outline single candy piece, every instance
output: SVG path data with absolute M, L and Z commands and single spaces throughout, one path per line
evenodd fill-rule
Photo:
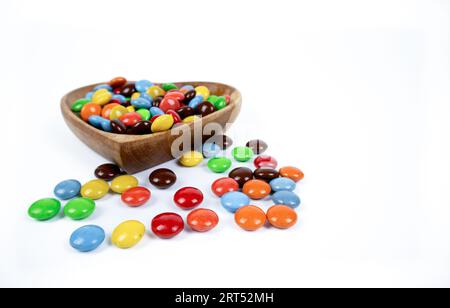
M 112 127 L 111 123 L 112 123 L 110 120 L 104 119 L 101 124 L 101 129 L 105 131 L 106 132 L 112 132 Z
M 177 90 L 178 88 L 175 84 L 171 83 L 163 83 L 162 86 L 161 86 L 163 90 L 167 92 L 173 90 Z
M 110 86 L 115 89 L 120 88 L 126 85 L 127 83 L 127 79 L 123 77 L 117 77 L 113 79 L 112 79 L 109 83 Z
M 187 218 L 187 222 L 191 229 L 198 232 L 207 232 L 213 229 L 217 226 L 219 222 L 219 218 L 217 214 L 213 211 L 208 209 L 198 209 L 193 211 L 189 214 Z
M 221 147 L 215 143 L 205 143 L 203 146 L 203 153 L 204 157 L 208 158 L 212 158 L 218 156 L 222 151 Z
M 177 191 L 174 196 L 174 201 L 176 205 L 183 209 L 188 210 L 190 210 L 198 206 L 203 202 L 204 198 L 203 194 L 199 189 L 192 187 L 186 187 Z
M 81 184 L 79 181 L 75 180 L 65 180 L 56 185 L 55 189 L 54 187 L 54 192 L 55 196 L 62 200 L 68 200 L 73 198 L 79 195 L 81 188 Z
M 260 168 L 259 168 L 254 171 L 254 175 L 255 179 L 262 180 L 268 183 L 269 183 L 274 179 L 278 178 L 279 176 L 279 172 L 276 170 L 272 168 L 264 167 Z
M 147 80 L 141 80 L 137 82 L 136 81 L 135 87 L 138 92 L 146 92 L 149 88 L 153 86 L 153 83 Z
M 194 167 L 200 164 L 203 160 L 204 159 L 202 153 L 195 151 L 191 151 L 182 155 L 179 161 L 181 165 L 185 166 L 186 167 Z
M 288 178 L 278 178 L 271 181 L 270 184 L 271 187 L 274 192 L 283 191 L 294 191 L 296 187 L 296 183 L 292 180 Z
M 128 129 L 127 133 L 131 135 L 143 135 L 150 134 L 152 133 L 151 129 L 152 123 L 149 121 L 139 121 L 133 126 Z
M 204 135 L 203 138 L 203 143 L 214 143 L 221 147 L 224 151 L 225 150 L 233 145 L 233 140 L 227 136 L 225 135 L 218 135 L 210 136 Z
M 120 105 L 112 108 L 109 114 L 110 120 L 120 119 L 122 116 L 128 113 L 128 109 L 125 107 L 121 105 Z
M 180 104 L 184 102 L 185 98 L 185 96 L 182 92 L 178 91 L 169 91 L 165 96 L 165 98 L 177 99 Z
M 125 173 L 120 167 L 114 164 L 108 163 L 107 164 L 103 164 L 97 167 L 94 173 L 97 178 L 107 181 L 110 181 L 120 175 L 124 175 Z
M 127 128 L 120 120 L 116 119 L 114 120 L 112 120 L 110 124 L 111 126 L 111 131 L 116 134 L 124 134 L 127 132 Z
M 258 207 L 252 205 L 248 205 L 241 208 L 235 213 L 235 220 L 238 225 L 242 228 L 247 231 L 255 231 L 263 227 L 267 220 L 266 215 L 264 211 Z
M 289 167 L 284 167 L 280 169 L 280 175 L 283 177 L 289 178 L 295 182 L 297 182 L 301 181 L 304 177 L 304 173 L 299 169 L 295 167 L 287 166 Z
M 220 110 L 226 107 L 227 106 L 227 102 L 225 97 L 218 97 L 218 99 L 213 103 L 216 110 Z
M 109 186 L 107 182 L 103 180 L 99 179 L 97 179 L 88 182 L 82 186 L 81 191 L 81 195 L 82 197 L 89 198 L 93 200 L 97 200 L 103 198 L 109 191 Z
M 235 213 L 238 209 L 242 207 L 250 204 L 250 200 L 248 196 L 243 193 L 239 192 L 229 192 L 221 197 L 221 203 L 224 208 L 228 211 L 232 213 Z
M 135 86 L 135 84 L 131 83 L 124 86 L 120 89 L 119 93 L 116 93 L 128 98 L 132 96 L 136 91 Z
M 233 179 L 240 184 L 238 186 L 242 188 L 245 184 L 248 181 L 253 179 L 253 172 L 251 169 L 244 167 L 240 167 L 233 170 L 229 173 L 229 177 Z
M 225 194 L 230 192 L 239 191 L 239 184 L 233 179 L 227 177 L 225 178 L 221 178 L 212 183 L 211 189 L 216 196 L 221 197 Z
M 207 101 L 210 95 L 210 90 L 205 86 L 199 86 L 195 88 L 196 93 L 204 98 L 202 99 Z
M 121 194 L 130 189 L 139 185 L 138 179 L 136 177 L 129 175 L 123 175 L 116 177 L 111 183 L 111 190 L 115 192 Z
M 179 109 L 182 107 L 180 103 L 177 99 L 169 97 L 170 98 L 165 97 L 161 102 L 159 106 L 159 107 L 163 112 L 167 113 L 167 111 L 171 110 L 175 110 L 174 111 Z
M 124 126 L 130 127 L 134 126 L 137 123 L 143 120 L 140 114 L 136 112 L 130 112 L 126 114 L 125 114 L 120 117 L 120 121 L 126 125 Z
M 181 118 L 176 111 L 172 110 L 168 110 L 167 113 L 168 114 L 172 116 L 174 120 L 174 124 L 177 124 L 183 121 L 182 120 Z
M 188 106 L 183 106 L 185 107 L 182 107 L 176 111 L 182 119 L 184 119 L 190 116 L 196 115 L 195 114 L 195 110 L 192 108 Z
M 71 109 L 74 112 L 81 112 L 81 111 L 84 106 L 85 105 L 91 102 L 90 99 L 83 98 L 76 101 L 72 104 Z
M 203 96 L 198 96 L 194 97 L 189 103 L 188 106 L 194 109 L 197 109 L 198 107 L 204 100 Z
M 89 225 L 81 227 L 73 232 L 70 238 L 70 245 L 75 249 L 80 252 L 90 252 L 98 248 L 104 241 L 106 236 L 104 231 L 101 227 L 93 225 Z
M 296 208 L 300 206 L 301 202 L 301 201 L 298 195 L 293 192 L 289 191 L 280 191 L 275 193 L 272 197 L 273 202 L 276 204 L 282 205 L 286 205 L 292 208 Z
M 106 89 L 98 89 L 94 94 L 92 98 L 92 103 L 98 104 L 98 105 L 102 106 L 110 102 L 113 94 Z
M 254 200 L 258 200 L 263 199 L 270 195 L 271 191 L 271 187 L 267 182 L 260 180 L 251 180 L 247 182 L 246 182 L 244 186 L 243 187 L 243 193 L 250 197 L 250 198 Z
M 211 158 L 208 163 L 208 168 L 212 171 L 216 173 L 223 173 L 227 171 L 231 166 L 232 165 L 232 161 L 229 159 L 225 157 L 213 157 L 215 158 Z
M 103 117 L 99 116 L 92 115 L 94 116 L 90 116 L 88 120 L 88 123 L 95 127 L 99 129 L 103 128 L 102 127 L 103 120 L 106 120 Z
M 136 111 L 136 112 L 140 114 L 143 120 L 146 121 L 150 120 L 151 116 L 151 114 L 149 110 L 145 109 L 140 109 Z
M 47 199 L 42 199 L 35 202 L 31 205 L 28 211 L 29 216 L 34 219 L 41 221 L 49 220 L 53 218 L 58 215 L 61 209 L 61 203 L 59 200 L 51 198 L 45 198 Z
M 177 214 L 173 213 L 164 213 L 157 216 L 152 220 L 151 225 L 152 230 L 155 235 L 161 238 L 165 239 L 169 239 L 181 233 L 184 229 L 184 222 L 181 216 Z
M 267 143 L 262 140 L 251 140 L 245 145 L 248 147 L 252 149 L 254 153 L 258 155 L 264 153 L 268 148 L 268 147 Z
M 176 175 L 172 170 L 164 168 L 162 168 L 154 171 L 150 174 L 149 179 L 150 183 L 158 188 L 162 189 L 166 189 L 169 188 L 175 184 L 177 179 Z
M 152 124 L 151 129 L 153 133 L 155 133 L 167 131 L 171 129 L 174 124 L 174 118 L 170 115 L 161 115 L 157 119 L 156 118 Z
M 154 116 L 159 115 L 163 115 L 165 114 L 160 108 L 156 107 L 151 107 L 153 108 L 150 108 L 151 115 Z
M 112 101 L 116 101 L 121 104 L 125 104 L 127 101 L 126 97 L 123 97 L 125 96 L 119 94 L 115 94 L 114 96 L 113 94 Z
M 74 220 L 82 220 L 87 218 L 92 215 L 95 210 L 95 203 L 92 199 L 88 198 L 77 198 L 70 201 L 66 204 L 64 208 L 64 215 Z
M 264 167 L 275 168 L 278 166 L 278 163 L 276 159 L 270 156 L 265 155 L 261 155 L 256 158 L 254 162 L 255 167 L 258 168 Z
M 203 117 L 207 116 L 210 114 L 214 113 L 216 110 L 215 106 L 210 102 L 203 102 L 197 106 L 197 112 Z
M 81 118 L 86 122 L 88 122 L 90 116 L 100 116 L 102 109 L 103 108 L 99 105 L 94 103 L 89 103 L 84 105 L 80 113 Z
M 120 104 L 116 103 L 112 103 L 105 105 L 102 110 L 101 115 L 104 118 L 110 120 L 110 117 L 112 109 L 116 107 L 121 106 Z
M 154 100 L 156 97 L 163 96 L 167 93 L 163 90 L 163 89 L 158 86 L 152 86 L 146 91 Z
M 142 109 L 142 108 L 146 109 L 150 109 L 152 106 L 152 101 L 149 100 L 141 97 L 132 100 L 131 103 L 135 108 Z
M 145 225 L 138 221 L 130 220 L 131 221 L 126 221 L 117 226 L 114 230 L 112 234 L 111 239 L 112 243 L 117 247 L 121 249 L 128 249 L 133 247 L 139 243 L 142 239 L 145 234 Z
M 195 116 L 190 116 L 184 119 L 183 120 L 182 122 L 186 124 L 192 123 L 200 119 L 198 116 L 194 115 Z
M 97 90 L 105 89 L 110 92 L 114 89 L 108 84 L 101 84 L 96 86 L 95 86 L 93 90 L 95 91 L 93 92 L 99 91 Z
M 159 96 L 155 98 L 153 98 L 153 107 L 158 107 L 158 109 L 160 104 L 164 98 L 164 96 Z
M 275 205 L 268 210 L 267 214 L 267 218 L 271 225 L 277 228 L 282 229 L 287 229 L 295 225 L 297 222 L 298 217 L 296 212 L 291 207 L 284 205 Z
M 195 90 L 193 89 L 183 92 L 182 89 L 181 92 L 184 93 L 185 97 L 183 101 L 184 104 L 189 105 L 190 102 L 195 98 L 196 94 Z
M 143 205 L 150 200 L 151 196 L 151 192 L 147 188 L 141 187 L 135 187 L 129 189 L 122 194 L 121 198 L 123 202 L 131 207 L 138 207 Z
M 233 149 L 232 154 L 235 159 L 240 162 L 246 162 L 250 160 L 251 160 L 254 155 L 253 150 L 247 147 L 237 147 Z

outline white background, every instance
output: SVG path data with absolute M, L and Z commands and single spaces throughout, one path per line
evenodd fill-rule
M 2 142 L 1 151 L 0 286 L 187 287 L 387 287 L 450 286 L 450 2 L 442 0 L 412 1 L 284 1 L 200 0 L 182 1 L 2 0 L 0 6 L 0 65 Z M 36 199 L 51 196 L 54 185 L 63 179 L 91 180 L 94 168 L 105 161 L 75 138 L 65 125 L 59 112 L 59 100 L 66 92 L 83 85 L 109 80 L 118 75 L 134 79 L 146 78 L 157 81 L 207 80 L 228 83 L 240 89 L 244 97 L 243 111 L 230 133 L 238 145 L 254 138 L 262 138 L 270 144 L 269 153 L 277 157 L 281 165 L 296 165 L 304 170 L 307 179 L 297 188 L 304 204 L 299 210 L 299 225 L 288 231 L 265 229 L 252 234 L 241 231 L 209 191 L 209 185 L 216 177 L 204 167 L 188 170 L 173 167 L 181 178 L 176 188 L 191 184 L 203 189 L 207 197 L 205 206 L 217 210 L 222 220 L 220 227 L 208 234 L 185 232 L 174 240 L 162 241 L 149 234 L 136 248 L 124 251 L 107 244 L 93 254 L 78 254 L 69 247 L 68 238 L 73 230 L 86 223 L 100 224 L 109 234 L 118 223 L 127 219 L 139 219 L 148 226 L 152 217 L 163 211 L 178 211 L 171 200 L 175 188 L 168 192 L 153 190 L 153 198 L 147 206 L 137 209 L 126 208 L 115 195 L 98 202 L 98 211 L 85 222 L 74 222 L 62 218 L 46 223 L 33 222 L 27 216 L 27 208 Z M 147 185 L 148 171 L 137 175 Z M 267 209 L 271 202 L 257 203 Z

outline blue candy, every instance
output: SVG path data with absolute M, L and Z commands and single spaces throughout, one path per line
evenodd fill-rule
M 149 101 L 151 102 L 149 103 L 153 103 L 153 98 L 147 93 L 140 93 L 140 98 L 143 98 L 148 100 Z
M 271 187 L 273 192 L 284 191 L 291 191 L 295 190 L 296 186 L 296 183 L 292 180 L 288 178 L 278 178 L 271 181 L 270 184 Z
M 203 96 L 199 95 L 195 97 L 190 101 L 189 106 L 190 107 L 194 109 L 196 109 L 198 105 L 202 103 L 204 101 Z
M 110 85 L 106 84 L 101 84 L 103 85 L 99 85 L 94 88 L 94 92 L 95 92 L 101 89 L 106 89 L 111 92 L 113 89 Z
M 273 202 L 277 205 L 286 205 L 292 208 L 296 208 L 300 206 L 301 202 L 299 196 L 294 193 L 290 191 L 280 191 L 275 193 L 272 197 Z
M 75 180 L 66 180 L 62 182 L 61 182 L 54 188 L 54 192 L 55 196 L 62 200 L 68 200 L 78 196 L 80 192 L 81 188 L 81 184 L 79 181 Z
M 120 102 L 122 104 L 126 103 L 126 101 L 127 101 L 125 96 L 118 94 L 116 94 L 112 96 L 112 100 L 116 100 Z
M 151 107 L 150 110 L 152 116 L 160 115 L 164 115 L 165 114 L 164 111 L 163 112 L 160 108 L 156 107 Z
M 230 192 L 221 197 L 221 202 L 222 206 L 228 211 L 232 213 L 234 213 L 239 209 L 242 207 L 250 204 L 250 200 L 248 196 L 243 193 L 239 192 Z
M 136 81 L 135 87 L 137 91 L 143 93 L 141 92 L 146 92 L 149 88 L 153 86 L 153 83 L 147 80 L 141 80 L 137 82 Z
M 87 99 L 91 100 L 94 94 L 94 92 L 88 92 L 85 97 Z
M 106 119 L 103 119 L 103 123 L 102 121 L 101 126 L 102 130 L 106 131 L 107 132 L 112 132 L 112 130 L 111 121 Z
M 105 238 L 105 231 L 101 228 L 97 226 L 93 225 L 88 225 L 80 228 L 73 232 L 70 239 L 70 245 L 75 249 L 81 252 L 88 252 L 92 251 L 96 249 L 104 242 Z
M 194 86 L 190 85 L 186 85 L 182 87 L 181 90 L 185 89 L 186 90 L 191 91 L 189 90 L 194 90 L 195 89 Z
M 205 143 L 203 147 L 203 155 L 207 158 L 212 158 L 218 156 L 222 151 L 221 147 L 219 146 L 215 143 Z
M 88 118 L 88 122 L 93 126 L 97 128 L 102 129 L 102 124 L 106 119 L 100 116 L 93 115 Z
M 150 109 L 152 106 L 152 102 L 142 97 L 138 97 L 140 98 L 134 99 L 131 102 L 132 105 L 138 109 Z

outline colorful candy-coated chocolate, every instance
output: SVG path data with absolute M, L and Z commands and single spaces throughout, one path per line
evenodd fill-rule
M 140 109 L 136 111 L 136 112 L 140 114 L 142 118 L 142 120 L 146 121 L 150 120 L 151 116 L 151 114 L 149 110 L 145 109 Z
M 205 158 L 211 158 L 216 157 L 222 153 L 223 151 L 220 146 L 219 146 L 215 143 L 205 143 L 203 146 L 203 154 Z
M 289 167 L 284 167 L 280 169 L 280 175 L 283 177 L 289 178 L 294 181 L 297 182 L 298 182 L 304 179 L 304 173 L 299 169 L 295 167 L 287 166 Z
M 145 225 L 138 221 L 130 220 L 131 221 L 126 221 L 117 226 L 114 230 L 112 234 L 111 239 L 112 243 L 117 247 L 121 249 L 128 249 L 133 247 L 139 243 L 142 239 L 145 234 Z
M 152 106 L 152 101 L 150 101 L 147 99 L 140 97 L 139 98 L 132 100 L 131 103 L 135 108 L 140 109 L 150 109 Z
M 193 89 L 182 92 L 184 91 L 181 90 L 180 92 L 184 93 L 185 97 L 183 101 L 183 103 L 187 105 L 195 98 L 196 94 L 195 90 Z
M 102 84 L 95 86 L 93 90 L 95 91 L 93 92 L 99 91 L 97 90 L 105 89 L 110 92 L 114 90 L 113 89 L 109 84 Z
M 189 102 L 188 106 L 194 109 L 197 109 L 198 107 L 204 100 L 203 96 L 199 95 L 195 97 Z
M 61 209 L 61 203 L 59 200 L 51 198 L 47 198 L 36 201 L 32 204 L 28 210 L 28 214 L 30 217 L 39 221 L 44 221 L 49 220 L 53 218 L 58 215 Z
M 225 135 L 218 135 L 210 136 L 206 135 L 204 136 L 203 137 L 203 142 L 206 143 L 214 143 L 221 147 L 224 151 L 225 150 L 232 146 L 233 142 L 233 140 L 229 137 Z
M 129 113 L 134 113 L 136 110 L 134 106 L 128 106 L 126 107 L 128 112 Z
M 101 129 L 105 131 L 106 132 L 112 132 L 112 130 L 111 121 L 106 119 L 104 119 L 101 124 Z
M 95 115 L 88 117 L 88 123 L 95 127 L 99 129 L 103 129 L 102 128 L 103 121 L 107 121 L 103 117 Z
M 236 160 L 240 162 L 246 162 L 250 160 L 251 160 L 254 155 L 253 150 L 247 147 L 237 147 L 233 149 L 232 154 L 235 159 Z
M 266 167 L 273 168 L 277 168 L 278 164 L 277 160 L 274 158 L 270 156 L 264 155 L 260 155 L 262 156 L 259 156 L 254 160 L 254 164 L 256 168 Z
M 141 80 L 136 82 L 135 87 L 137 91 L 143 93 L 141 92 L 146 92 L 149 88 L 153 86 L 153 83 L 147 80 Z
M 156 107 L 152 107 L 151 109 L 150 107 L 150 111 L 153 117 L 154 116 L 159 115 L 163 115 L 165 114 L 164 111 L 163 112 L 160 108 Z
M 171 170 L 166 168 L 163 168 L 155 170 L 150 174 L 149 179 L 150 183 L 158 188 L 163 189 L 167 189 L 174 185 L 177 181 L 177 177 L 175 173 Z
M 174 118 L 170 115 L 162 115 L 153 121 L 151 128 L 151 131 L 154 133 L 163 132 L 171 129 L 174 124 Z
M 112 103 L 105 105 L 102 110 L 101 115 L 104 118 L 110 120 L 111 110 L 116 107 L 121 105 L 117 103 Z
M 111 183 L 111 190 L 116 193 L 121 194 L 130 189 L 138 186 L 139 184 L 138 180 L 136 177 L 129 175 L 123 175 L 116 177 Z
M 172 110 L 168 110 L 167 113 L 168 114 L 172 116 L 174 120 L 174 124 L 177 124 L 183 121 L 182 120 L 181 118 L 176 111 Z
M 158 96 L 160 97 L 153 98 L 153 107 L 158 107 L 158 109 L 160 104 L 164 98 L 163 96 Z
M 276 192 L 281 191 L 294 191 L 296 187 L 296 183 L 292 180 L 288 178 L 278 178 L 271 181 L 270 184 L 272 191 Z
M 152 123 L 149 121 L 138 121 L 134 126 L 130 127 L 127 131 L 128 134 L 133 135 L 143 135 L 150 134 L 152 133 L 151 129 Z
M 92 91 L 90 92 L 88 92 L 85 96 L 85 98 L 89 100 L 90 103 L 94 94 L 94 92 Z
M 282 229 L 286 229 L 290 228 L 296 224 L 298 219 L 297 213 L 291 207 L 284 205 L 275 205 L 268 210 L 267 214 L 267 218 L 271 225 L 277 228 Z
M 92 215 L 95 210 L 95 203 L 92 199 L 88 198 L 77 198 L 70 201 L 66 204 L 64 208 L 64 212 L 65 216 L 70 218 L 74 220 L 82 220 L 87 218 Z
M 255 154 L 259 155 L 265 152 L 268 148 L 268 147 L 267 143 L 262 140 L 256 139 L 257 140 L 252 140 L 247 143 L 246 146 L 252 149 Z
M 102 108 L 100 105 L 93 103 L 88 103 L 83 106 L 81 111 L 80 114 L 81 118 L 86 122 L 88 122 L 89 117 L 94 116 L 100 116 L 101 114 Z
M 232 164 L 231 160 L 225 157 L 213 157 L 215 158 L 211 158 L 208 163 L 208 168 L 212 171 L 216 173 L 223 173 L 227 171 L 231 166 Z
M 108 90 L 106 89 L 98 89 L 94 94 L 92 98 L 92 103 L 94 103 L 102 106 L 110 102 L 113 94 Z
M 192 116 L 190 116 L 184 119 L 183 120 L 182 122 L 186 124 L 192 123 L 200 119 L 198 116 L 194 115 Z
M 219 222 L 219 218 L 217 214 L 213 211 L 208 209 L 198 209 L 193 211 L 189 214 L 187 218 L 187 222 L 191 229 L 198 232 L 207 232 L 213 229 L 217 226 Z
M 165 96 L 165 98 L 169 98 L 178 100 L 179 103 L 183 103 L 185 99 L 185 94 L 179 91 L 170 91 L 172 92 L 168 92 Z
M 242 207 L 236 211 L 235 216 L 235 222 L 242 228 L 247 231 L 255 231 L 263 227 L 267 220 L 266 215 L 264 211 L 258 207 L 251 205 Z
M 207 101 L 210 95 L 210 90 L 205 86 L 199 86 L 195 88 L 196 93 L 204 98 L 202 99 Z
M 301 200 L 298 195 L 293 192 L 289 191 L 279 191 L 272 195 L 272 199 L 275 204 L 282 205 L 286 205 L 292 208 L 296 208 L 300 206 L 301 202 Z
M 124 85 L 117 94 L 119 94 L 127 98 L 131 97 L 136 91 L 135 86 L 135 84 L 131 83 L 130 84 Z
M 221 178 L 213 182 L 211 188 L 213 192 L 216 196 L 221 197 L 225 194 L 230 192 L 239 191 L 240 188 L 238 182 L 237 182 L 233 179 L 226 177 L 225 178 Z
M 84 106 L 85 105 L 91 102 L 91 100 L 89 99 L 83 98 L 76 101 L 72 104 L 71 109 L 74 112 L 81 112 L 81 111 Z
M 110 86 L 115 89 L 120 88 L 126 85 L 127 83 L 127 79 L 123 77 L 115 77 L 117 78 L 113 78 L 109 83 Z
M 81 189 L 81 196 L 87 198 L 89 198 L 93 200 L 97 200 L 103 198 L 109 191 L 109 185 L 106 181 L 99 179 L 95 179 L 97 180 L 92 180 L 83 185 Z
M 248 196 L 243 193 L 239 192 L 229 192 L 221 197 L 221 203 L 224 208 L 228 211 L 232 213 L 235 213 L 238 209 L 242 207 L 250 204 L 250 200 Z
M 271 191 L 271 187 L 267 182 L 260 180 L 251 180 L 247 182 L 246 182 L 244 186 L 242 191 L 253 200 L 258 200 L 263 199 L 270 195 Z
M 104 231 L 101 227 L 94 225 L 89 225 L 81 227 L 73 232 L 70 238 L 70 245 L 76 250 L 84 253 L 93 251 L 99 247 L 104 241 L 106 236 Z
M 112 132 L 116 134 L 126 134 L 127 130 L 127 127 L 118 119 L 114 119 L 116 120 L 112 120 L 111 123 L 110 122 Z
M 135 100 L 141 97 L 141 93 L 138 92 L 134 93 L 131 97 L 131 101 Z
M 68 200 L 78 196 L 80 193 L 81 188 L 81 184 L 79 181 L 71 179 L 72 180 L 67 180 L 63 181 L 56 185 L 55 189 L 54 187 L 54 192 L 55 196 L 62 200 Z
M 190 116 L 196 115 L 195 114 L 195 110 L 192 108 L 188 106 L 183 106 L 185 107 L 182 107 L 176 111 L 182 119 L 184 119 Z
M 197 112 L 203 117 L 207 116 L 210 114 L 214 113 L 216 110 L 215 106 L 210 102 L 203 102 L 197 106 Z
M 186 167 L 194 167 L 198 165 L 202 162 L 204 158 L 202 154 L 202 153 L 195 151 L 189 151 L 191 152 L 184 153 L 179 160 L 180 164 Z
M 130 112 L 125 114 L 120 117 L 120 121 L 126 125 L 124 126 L 130 127 L 134 126 L 137 123 L 141 121 L 142 121 L 142 117 L 139 113 L 135 112 Z
M 116 94 L 112 96 L 112 101 L 116 101 L 120 103 L 121 104 L 125 104 L 127 101 L 126 97 L 123 97 L 125 96 L 118 94 Z
M 241 188 L 245 185 L 245 183 L 253 179 L 253 172 L 251 169 L 244 167 L 240 167 L 233 170 L 229 173 L 229 177 L 233 179 L 238 183 Z
M 184 187 L 176 192 L 174 196 L 174 201 L 176 205 L 183 209 L 188 210 L 190 210 L 198 206 L 203 202 L 204 198 L 203 194 L 199 189 L 192 187 Z
M 151 123 L 156 122 L 154 121 L 162 115 L 156 115 L 154 116 L 150 119 L 150 121 Z
M 172 238 L 180 233 L 184 230 L 184 222 L 181 216 L 175 213 L 164 213 L 157 216 L 152 220 L 151 225 L 152 230 L 155 235 L 159 237 L 164 239 L 168 239 Z
M 166 93 L 163 89 L 158 86 L 151 86 L 146 92 L 154 99 L 159 96 L 164 96 Z
M 259 168 L 254 171 L 254 175 L 255 179 L 262 180 L 268 183 L 269 183 L 274 179 L 278 178 L 279 176 L 279 172 L 276 170 L 272 168 L 264 167 L 260 168 Z
M 112 108 L 110 112 L 110 120 L 114 120 L 119 119 L 128 112 L 127 108 L 121 105 L 120 105 Z
M 214 102 L 214 106 L 216 110 L 220 110 L 226 107 L 227 106 L 227 102 L 225 98 L 226 97 L 218 97 L 218 99 Z
M 173 98 L 169 97 L 170 98 L 165 97 L 161 102 L 159 106 L 159 107 L 163 112 L 167 113 L 167 111 L 171 110 L 175 110 L 174 111 L 179 109 L 182 107 L 178 99 Z
M 151 191 L 144 187 L 135 187 L 129 189 L 122 194 L 121 198 L 124 203 L 131 207 L 138 207 L 143 205 L 149 201 L 151 197 Z
M 97 167 L 94 173 L 97 178 L 107 181 L 110 181 L 120 175 L 124 175 L 125 173 L 120 167 L 114 164 L 108 163 L 107 164 L 103 164 Z
M 171 83 L 163 83 L 161 87 L 163 90 L 167 92 L 173 90 L 177 90 L 178 88 L 175 84 Z

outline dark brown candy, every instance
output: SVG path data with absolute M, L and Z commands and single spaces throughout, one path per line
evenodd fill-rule
M 120 167 L 114 164 L 107 163 L 109 164 L 104 164 L 97 167 L 94 173 L 97 178 L 107 181 L 111 181 L 112 180 L 118 176 L 126 174 Z
M 111 128 L 113 133 L 118 134 L 126 134 L 127 132 L 127 128 L 120 120 L 116 119 L 111 121 Z
M 196 97 L 196 92 L 195 90 L 192 90 L 188 91 L 185 95 L 185 99 L 184 97 L 183 103 L 187 105 L 188 104 L 190 103 L 192 99 Z
M 162 189 L 166 189 L 170 187 L 176 183 L 177 177 L 175 173 L 171 170 L 170 169 L 162 168 L 163 169 L 158 169 L 154 171 L 150 174 L 149 179 L 150 183 L 158 188 Z
M 161 103 L 164 98 L 164 96 L 159 96 L 155 98 L 154 97 L 152 105 L 154 107 L 158 107 L 158 109 Z
M 254 153 L 258 155 L 264 153 L 268 148 L 268 147 L 267 143 L 262 140 L 251 140 L 245 145 L 248 147 L 252 149 Z
M 235 180 L 239 185 L 241 189 L 248 181 L 249 181 L 253 179 L 253 171 L 250 169 L 245 167 L 241 167 L 233 170 L 229 173 L 229 177 Z
M 261 167 L 263 168 L 259 168 L 254 171 L 254 175 L 255 179 L 262 180 L 268 183 L 274 179 L 278 178 L 280 175 L 280 173 L 276 170 L 271 168 L 265 167 Z
M 204 117 L 215 112 L 216 110 L 215 106 L 212 103 L 208 102 L 204 102 L 200 104 L 199 104 L 197 108 L 197 113 Z
M 140 135 L 151 134 L 151 129 L 152 123 L 149 121 L 140 121 L 130 128 L 128 129 L 127 133 L 131 135 Z
M 120 94 L 126 97 L 130 97 L 136 92 L 135 85 L 134 83 L 131 83 L 124 86 L 120 89 Z
M 186 106 L 181 108 L 176 111 L 182 119 L 184 119 L 190 116 L 191 116 L 195 115 L 195 111 L 192 107 Z
M 225 135 L 203 135 L 203 143 L 214 143 L 218 145 L 220 147 L 225 150 L 233 145 L 233 140 L 229 137 Z

